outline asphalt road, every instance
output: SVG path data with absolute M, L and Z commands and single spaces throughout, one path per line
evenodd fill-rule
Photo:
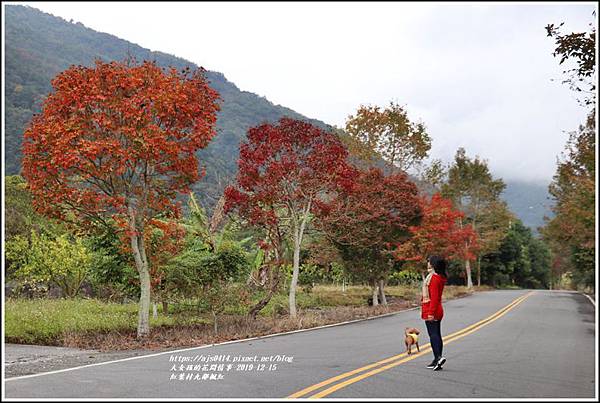
M 442 323 L 442 335 L 446 338 L 443 352 L 448 361 L 441 372 L 424 368 L 431 360 L 427 334 L 417 309 L 386 317 L 338 326 L 278 336 L 126 359 L 59 372 L 5 379 L 5 398 L 283 398 L 287 397 L 362 398 L 597 398 L 595 379 L 595 307 L 584 295 L 574 293 L 538 290 L 533 292 L 520 290 L 483 292 L 444 303 L 446 315 Z M 421 328 L 421 354 L 404 355 L 403 330 L 407 325 Z M 207 357 L 215 359 L 203 368 Z

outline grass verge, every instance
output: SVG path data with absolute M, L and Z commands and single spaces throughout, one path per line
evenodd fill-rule
M 5 341 L 9 343 L 35 344 L 98 349 L 103 351 L 146 348 L 155 349 L 193 346 L 246 338 L 319 326 L 375 316 L 419 306 L 419 291 L 408 287 L 386 287 L 386 293 L 389 297 L 388 306 L 371 307 L 366 305 L 370 292 L 369 287 L 351 286 L 342 291 L 340 286 L 317 285 L 310 293 L 298 292 L 297 297 L 299 314 L 297 319 L 291 319 L 287 314 L 287 295 L 276 295 L 255 320 L 249 320 L 244 314 L 245 309 L 238 307 L 230 307 L 217 319 L 218 331 L 214 332 L 212 317 L 208 315 L 184 313 L 164 315 L 160 310 L 157 319 L 151 318 L 151 335 L 142 341 L 136 340 L 137 304 L 119 304 L 90 299 L 48 299 L 26 300 L 7 299 L 5 306 Z M 473 292 L 464 287 L 447 286 L 444 291 L 444 300 L 465 296 Z

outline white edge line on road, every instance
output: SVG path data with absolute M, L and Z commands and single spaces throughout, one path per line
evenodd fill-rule
M 414 307 L 408 309 L 387 313 L 371 317 L 358 319 L 315 327 L 304 329 L 299 329 L 291 331 L 253 337 L 244 339 L 234 340 L 224 342 L 215 344 L 210 344 L 182 349 L 165 351 L 157 353 L 143 355 L 115 360 L 107 361 L 80 366 L 33 374 L 8 378 L 4 378 L 5 382 L 24 379 L 76 370 L 84 368 L 108 364 L 158 356 L 167 354 L 171 354 L 217 346 L 244 342 L 261 339 L 297 333 L 344 325 L 362 321 L 371 320 L 414 310 L 421 307 Z
M 596 307 L 596 304 L 593 298 L 592 299 L 589 295 L 579 291 L 571 290 L 544 290 L 547 291 L 558 293 L 564 293 L 579 294 L 584 296 L 591 302 L 594 307 Z
M 588 298 L 591 303 L 592 303 L 594 307 L 596 307 L 596 303 L 595 302 L 590 296 L 586 294 L 581 294 Z

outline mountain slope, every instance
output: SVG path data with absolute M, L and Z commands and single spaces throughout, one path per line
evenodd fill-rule
M 508 205 L 511 210 L 522 220 L 523 224 L 531 228 L 536 234 L 537 228 L 544 225 L 544 216 L 553 217 L 553 213 L 550 208 L 554 204 L 548 191 L 548 184 L 542 183 L 534 183 L 514 180 L 506 181 L 507 186 L 501 197 Z
M 197 68 L 195 64 L 181 58 L 160 52 L 154 52 L 109 34 L 97 32 L 79 23 L 73 23 L 29 7 L 10 5 L 5 7 L 5 104 L 6 108 L 5 161 L 5 175 L 18 174 L 20 169 L 22 134 L 33 113 L 39 113 L 42 100 L 52 90 L 50 81 L 56 74 L 74 64 L 92 66 L 96 57 L 105 61 L 124 60 L 129 54 L 139 60 L 154 60 L 161 66 L 173 66 L 180 69 L 186 66 Z M 219 92 L 222 102 L 217 123 L 217 136 L 206 149 L 199 152 L 200 163 L 205 166 L 207 175 L 194 188 L 207 206 L 214 204 L 225 184 L 236 174 L 240 139 L 244 138 L 248 128 L 264 122 L 273 122 L 284 116 L 306 120 L 320 127 L 329 128 L 325 123 L 305 117 L 288 108 L 271 103 L 265 98 L 249 92 L 242 91 L 224 77 L 222 73 L 208 71 L 206 75 L 212 87 Z

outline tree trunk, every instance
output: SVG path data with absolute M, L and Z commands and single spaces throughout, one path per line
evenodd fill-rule
M 296 302 L 295 298 L 296 290 L 298 279 L 299 272 L 300 252 L 300 242 L 299 235 L 295 232 L 294 239 L 293 269 L 292 278 L 290 288 L 289 298 L 289 302 L 290 318 L 296 318 L 297 314 L 296 307 Z
M 138 339 L 147 337 L 150 331 L 149 326 L 149 319 L 150 299 L 151 295 L 150 290 L 150 275 L 146 266 L 139 269 L 140 283 L 140 297 L 138 319 L 138 324 L 137 335 Z
M 309 201 L 303 210 L 299 223 L 296 217 L 294 220 L 295 225 L 293 229 L 294 233 L 294 243 L 293 270 L 290 288 L 289 300 L 290 318 L 296 318 L 297 314 L 296 307 L 295 295 L 298 279 L 300 263 L 300 250 L 303 238 L 303 234 L 311 207 L 312 201 Z
M 467 280 L 467 287 L 469 288 L 473 288 L 473 286 L 471 274 L 470 260 L 466 259 L 468 260 L 465 260 L 465 268 Z
M 481 257 L 478 257 L 477 262 L 478 266 L 477 267 L 477 282 L 479 288 L 481 285 Z
M 164 301 L 163 299 L 162 304 L 163 315 L 167 315 L 168 313 L 168 303 L 165 299 Z
M 148 336 L 150 332 L 149 323 L 149 313 L 151 292 L 150 289 L 150 276 L 147 267 L 140 272 L 140 299 L 138 321 L 137 338 L 144 338 Z
M 214 312 L 212 312 L 213 316 L 214 333 L 216 337 L 217 333 L 218 334 L 217 317 L 216 313 Z
M 149 321 L 149 315 L 151 292 L 151 288 L 150 275 L 143 237 L 143 229 L 141 225 L 137 225 L 137 221 L 132 206 L 129 206 L 130 226 L 131 233 L 130 238 L 133 256 L 139 276 L 140 282 L 140 297 L 138 317 L 137 339 L 146 338 L 150 334 Z
M 267 295 L 251 308 L 248 313 L 248 316 L 255 320 L 257 315 L 269 302 L 279 287 L 280 277 L 280 264 L 281 264 L 279 256 L 278 247 L 274 248 L 275 264 L 270 263 L 268 266 L 264 266 L 264 270 L 261 268 L 260 270 L 264 272 L 264 276 L 265 280 L 264 285 L 268 285 L 267 291 Z M 267 258 L 265 255 L 265 262 Z
M 157 306 L 158 306 L 156 302 L 153 302 L 152 305 L 153 314 L 153 318 L 156 319 L 158 318 L 158 311 Z
M 384 290 L 385 281 L 384 279 L 380 279 L 379 282 L 379 298 L 381 302 L 382 305 L 387 306 L 387 301 Z
M 378 290 L 377 281 L 375 281 L 373 282 L 372 291 L 372 306 L 377 306 L 379 305 L 378 298 Z
M 250 317 L 254 320 L 256 320 L 256 317 L 259 312 L 266 306 L 271 299 L 274 293 L 274 289 L 271 289 L 263 299 L 262 299 L 249 310 L 248 315 Z
M 471 275 L 471 270 L 470 263 L 469 259 L 465 259 L 465 267 L 467 286 L 468 288 L 472 288 L 473 286 Z M 461 217 L 459 220 L 460 229 L 462 230 L 463 226 L 462 219 Z M 469 247 L 468 242 L 465 242 L 465 252 L 467 252 Z
M 62 288 L 63 293 L 66 298 L 73 298 L 72 288 L 70 286 L 67 280 L 66 279 Z

